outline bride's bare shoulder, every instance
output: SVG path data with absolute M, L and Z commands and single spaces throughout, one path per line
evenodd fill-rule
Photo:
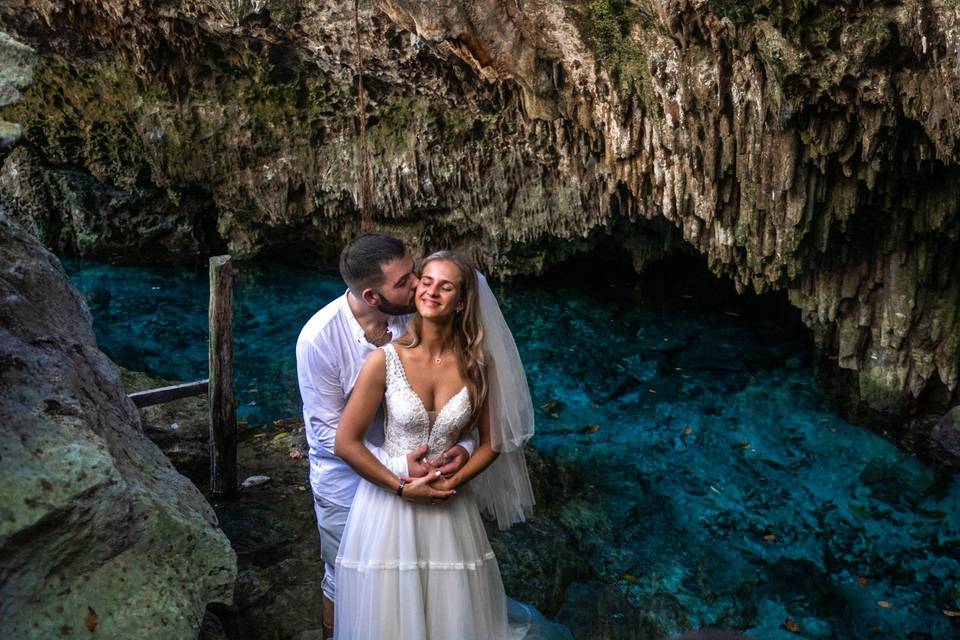
M 364 363 L 358 378 L 358 384 L 361 380 L 366 381 L 375 382 L 385 381 L 386 377 L 386 360 L 385 347 L 380 347 L 370 353 Z

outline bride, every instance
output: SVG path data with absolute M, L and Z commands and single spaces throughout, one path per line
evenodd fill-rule
M 508 630 L 506 598 L 499 570 L 480 517 L 480 509 L 497 518 L 502 529 L 523 518 L 534 503 L 521 446 L 533 433 L 533 407 L 515 344 L 487 282 L 456 253 L 438 252 L 424 260 L 415 300 L 417 310 L 403 337 L 373 353 L 364 365 L 343 414 L 336 436 L 335 451 L 363 477 L 350 511 L 336 563 L 337 603 L 335 636 L 338 640 L 395 638 L 403 640 L 492 639 L 515 637 L 518 630 Z M 479 446 L 464 467 L 448 478 L 433 470 L 423 478 L 398 477 L 381 464 L 363 445 L 363 433 L 383 401 L 385 406 L 384 450 L 399 455 L 425 442 L 429 447 L 428 460 L 437 457 L 466 433 L 476 429 Z

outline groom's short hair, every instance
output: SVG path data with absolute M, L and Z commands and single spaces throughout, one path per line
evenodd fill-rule
M 382 269 L 383 265 L 406 256 L 406 249 L 402 241 L 395 237 L 384 234 L 366 233 L 357 237 L 344 248 L 340 255 L 339 268 L 341 276 L 354 295 L 359 297 L 365 288 L 376 288 L 382 285 L 384 277 Z

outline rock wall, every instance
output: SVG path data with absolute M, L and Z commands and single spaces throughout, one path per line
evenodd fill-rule
M 902 416 L 957 404 L 960 355 L 960 167 L 960 10 L 951 0 L 894 0 L 878 3 L 783 0 L 571 0 L 381 1 L 361 7 L 377 223 L 421 248 L 452 246 L 470 249 L 486 269 L 504 275 L 534 271 L 603 242 L 623 245 L 638 267 L 668 252 L 691 248 L 706 256 L 710 269 L 756 291 L 787 289 L 824 355 L 848 374 L 849 392 L 872 408 Z M 0 192 L 50 245 L 69 251 L 122 259 L 187 255 L 225 249 L 242 257 L 312 245 L 328 256 L 355 230 L 357 144 L 352 3 L 285 0 L 156 5 L 128 0 L 53 3 L 15 0 L 0 10 L 0 26 L 37 48 L 44 58 L 20 104 L 3 108 L 3 117 L 22 126 L 24 142 L 5 158 Z
M 212 510 L 195 486 L 174 470 L 169 461 L 142 432 L 137 411 L 125 394 L 117 367 L 97 348 L 87 307 L 69 283 L 58 261 L 0 211 L 0 425 L 0 486 L 0 637 L 22 640 L 79 637 L 111 639 L 194 639 L 208 602 L 231 603 L 237 560 Z

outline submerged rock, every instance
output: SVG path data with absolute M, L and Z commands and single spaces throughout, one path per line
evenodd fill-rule
M 943 416 L 933 429 L 931 436 L 932 440 L 940 446 L 947 452 L 956 459 L 960 459 L 960 406 L 957 406 Z
M 0 399 L 0 484 L 5 488 L 0 505 L 0 637 L 27 640 L 86 636 L 115 639 L 194 639 L 208 602 L 231 602 L 237 560 L 211 508 L 194 485 L 178 473 L 142 431 L 136 409 L 126 396 L 117 367 L 97 348 L 86 304 L 70 285 L 57 260 L 0 212 Z

